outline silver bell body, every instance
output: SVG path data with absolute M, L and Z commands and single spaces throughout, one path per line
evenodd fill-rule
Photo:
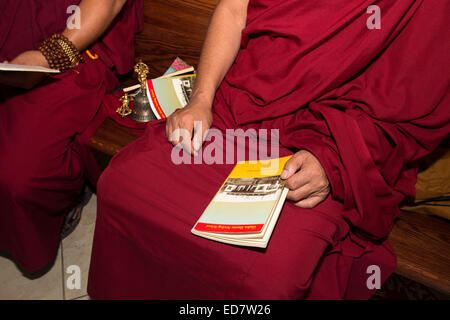
M 148 122 L 152 120 L 156 120 L 157 119 L 153 113 L 148 99 L 144 91 L 142 89 L 134 98 L 134 106 L 132 112 L 129 117 L 135 121 L 138 122 Z

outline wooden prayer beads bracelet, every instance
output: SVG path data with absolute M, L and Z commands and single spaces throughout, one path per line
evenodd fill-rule
M 84 63 L 84 59 L 80 53 L 69 39 L 64 36 L 60 34 L 56 34 L 51 37 L 47 39 L 42 42 L 38 49 L 43 54 L 46 59 L 48 63 L 50 68 L 59 70 L 62 72 L 75 68 L 80 62 Z

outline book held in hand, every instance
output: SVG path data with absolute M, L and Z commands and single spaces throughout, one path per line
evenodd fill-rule
M 209 239 L 229 244 L 245 246 L 266 248 L 284 203 L 288 190 L 280 176 L 285 164 L 291 156 L 268 160 L 238 162 L 205 210 L 191 231 L 194 234 Z

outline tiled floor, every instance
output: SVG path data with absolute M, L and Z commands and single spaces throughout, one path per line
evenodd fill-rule
M 87 292 L 87 280 L 94 229 L 96 217 L 96 197 L 94 194 L 88 204 L 84 207 L 81 220 L 75 231 L 62 241 L 55 262 L 50 271 L 41 277 L 34 279 L 30 279 L 22 275 L 22 274 L 11 260 L 0 256 L 0 299 L 22 300 L 35 299 L 42 300 L 47 299 L 56 300 L 89 299 Z M 80 281 L 80 289 L 75 288 L 71 289 L 75 273 L 72 269 L 78 265 L 81 276 Z

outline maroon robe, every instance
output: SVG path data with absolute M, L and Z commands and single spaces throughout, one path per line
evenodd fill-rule
M 171 146 L 166 140 L 163 121 L 155 122 L 147 128 L 145 135 L 122 150 L 101 177 L 98 184 L 98 210 L 88 287 L 90 298 L 225 299 L 323 299 L 366 299 L 376 290 L 366 285 L 375 265 L 379 267 L 382 282 L 395 270 L 395 255 L 387 239 L 404 197 L 413 195 L 418 160 L 433 150 L 449 133 L 450 106 L 448 93 L 449 45 L 446 16 L 450 8 L 449 1 L 387 0 L 375 1 L 381 9 L 381 29 L 368 29 L 366 22 L 372 15 L 365 12 L 374 1 L 327 0 L 315 1 L 279 0 L 251 0 L 240 52 L 216 94 L 213 127 L 223 130 L 239 128 L 280 129 L 280 156 L 303 149 L 310 151 L 319 159 L 331 183 L 331 195 L 314 209 L 301 209 L 286 201 L 267 248 L 263 250 L 227 245 L 192 235 L 190 231 L 231 169 L 233 165 L 176 165 L 171 162 Z
M 114 72 L 125 73 L 132 68 L 134 61 L 134 34 L 142 25 L 142 0 L 130 0 L 103 37 L 89 48 L 92 54 L 97 54 L 99 59 L 93 60 L 84 54 L 86 62 L 77 67 L 78 74 L 73 71 L 54 76 L 48 81 L 29 91 L 12 91 L 0 101 L 0 148 L 2 152 L 0 159 L 0 251 L 5 251 L 15 259 L 22 268 L 32 271 L 45 267 L 54 257 L 59 241 L 59 235 L 64 214 L 80 201 L 82 190 L 88 177 L 94 186 L 100 171 L 87 148 L 88 139 L 102 119 L 99 108 L 104 95 L 118 85 Z M 10 0 L 0 2 L 0 61 L 11 60 L 23 51 L 36 49 L 42 40 L 65 29 L 68 16 L 66 12 L 68 7 L 81 1 L 64 0 L 50 1 Z

